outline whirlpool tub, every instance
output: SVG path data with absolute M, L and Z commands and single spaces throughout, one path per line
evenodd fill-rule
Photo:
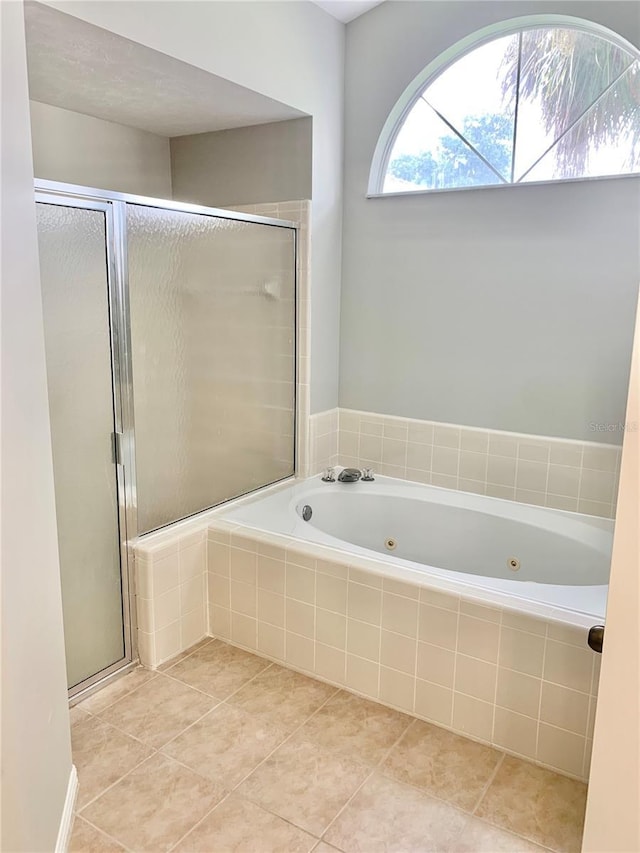
M 278 488 L 263 496 L 247 498 L 222 514 L 231 522 L 339 552 L 360 569 L 461 595 L 586 628 L 605 615 L 614 521 L 377 476 L 374 482 L 325 483 L 317 476 Z

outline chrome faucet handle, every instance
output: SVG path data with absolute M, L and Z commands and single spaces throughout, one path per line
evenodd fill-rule
M 370 468 L 362 468 L 362 475 L 361 480 L 364 482 L 371 482 L 375 480 L 373 474 L 373 470 Z
M 321 480 L 324 482 L 335 482 L 335 467 L 329 467 L 324 470 Z

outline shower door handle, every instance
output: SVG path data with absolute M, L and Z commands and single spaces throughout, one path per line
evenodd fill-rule
M 598 653 L 602 653 L 604 634 L 604 625 L 597 625 L 590 628 L 588 635 L 588 644 L 591 649 Z
M 122 442 L 123 434 L 119 432 L 111 432 L 112 443 L 113 463 L 116 465 L 123 465 Z

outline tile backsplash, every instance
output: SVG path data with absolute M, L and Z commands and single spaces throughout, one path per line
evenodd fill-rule
M 311 473 L 317 473 L 328 466 L 339 465 L 371 468 L 381 474 L 427 484 L 564 510 L 614 518 L 621 453 L 620 446 L 490 430 L 418 420 L 340 408 L 312 415 L 310 419 Z

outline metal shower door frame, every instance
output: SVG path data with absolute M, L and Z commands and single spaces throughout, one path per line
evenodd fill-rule
M 132 401 L 128 392 L 131 385 L 128 361 L 127 305 L 122 303 L 126 293 L 122 264 L 118 262 L 119 253 L 118 248 L 122 239 L 121 218 L 113 202 L 99 197 L 93 199 L 62 191 L 56 192 L 41 186 L 44 182 L 35 181 L 35 203 L 76 208 L 103 212 L 105 219 L 105 259 L 106 263 L 111 379 L 114 433 L 114 462 L 117 498 L 124 652 L 123 657 L 69 688 L 69 698 L 77 701 L 95 689 L 107 678 L 134 665 L 137 654 L 134 641 L 136 625 L 132 584 L 132 555 L 128 546 L 132 530 L 136 527 L 134 495 L 135 485 L 131 477 L 132 468 L 126 456 L 126 436 L 132 432 Z
M 119 517 L 125 657 L 90 677 L 69 691 L 70 698 L 77 701 L 99 688 L 112 676 L 130 669 L 137 663 L 136 620 L 133 579 L 134 575 L 133 543 L 138 538 L 132 352 L 127 253 L 127 230 L 126 211 L 129 204 L 290 229 L 293 233 L 294 307 L 294 374 L 293 477 L 298 469 L 299 453 L 297 438 L 299 396 L 298 391 L 298 320 L 299 292 L 298 259 L 298 226 L 295 222 L 222 209 L 110 191 L 54 181 L 35 179 L 35 202 L 104 211 L 105 215 L 113 399 L 115 428 L 114 445 Z

